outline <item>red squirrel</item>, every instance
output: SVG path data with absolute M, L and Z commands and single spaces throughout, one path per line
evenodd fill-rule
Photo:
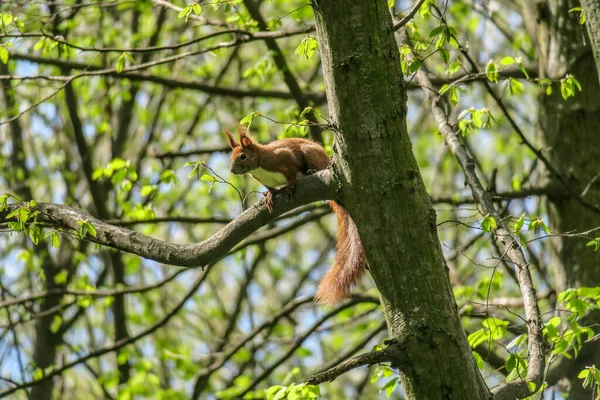
M 283 188 L 290 193 L 295 182 L 311 173 L 328 168 L 330 161 L 329 156 L 320 144 L 306 139 L 298 138 L 288 138 L 274 141 L 265 145 L 256 142 L 250 135 L 246 128 L 238 125 L 239 144 L 226 128 L 225 132 L 232 150 L 231 161 L 231 172 L 237 175 L 248 173 L 268 189 L 266 196 L 267 208 L 272 211 L 274 190 Z M 356 226 L 347 211 L 334 201 L 330 201 L 330 205 L 337 217 L 338 226 L 337 251 L 333 265 L 319 283 L 315 299 L 319 303 L 333 305 L 348 297 L 352 287 L 365 272 L 366 264 L 364 250 Z

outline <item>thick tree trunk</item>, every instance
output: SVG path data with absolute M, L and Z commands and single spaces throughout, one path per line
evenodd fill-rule
M 587 31 L 594 56 L 595 66 L 600 80 L 600 0 L 581 0 L 581 4 L 586 18 L 586 24 Z
M 435 213 L 431 206 L 413 154 L 406 127 L 406 90 L 400 67 L 399 54 L 386 1 L 342 0 L 313 0 L 329 106 L 330 122 L 335 132 L 334 172 L 343 183 L 341 201 L 355 220 L 364 245 L 372 276 L 379 291 L 396 359 L 391 364 L 400 371 L 406 397 L 410 399 L 489 399 L 491 395 L 475 363 L 460 321 L 437 233 Z
M 577 193 L 585 193 L 584 199 L 593 204 L 600 204 L 600 149 L 598 145 L 600 136 L 600 103 L 598 74 L 589 40 L 586 36 L 585 27 L 578 23 L 578 13 L 568 13 L 569 9 L 578 6 L 578 1 L 557 0 L 542 2 L 537 15 L 537 28 L 538 42 L 546 44 L 540 57 L 541 69 L 549 79 L 560 79 L 571 73 L 581 84 L 583 91 L 564 101 L 557 86 L 551 96 L 542 95 L 539 118 L 540 129 L 550 161 L 570 183 Z M 561 291 L 567 288 L 587 286 L 600 286 L 600 253 L 586 246 L 587 240 L 558 237 L 553 241 L 556 248 L 554 264 L 557 291 Z M 552 232 L 584 231 L 600 226 L 600 216 L 584 207 L 572 197 L 549 198 L 550 224 Z M 549 376 L 551 381 L 562 375 L 570 380 L 570 399 L 588 399 L 592 397 L 591 391 L 583 389 L 577 374 L 587 365 L 591 365 L 600 359 L 600 342 L 596 341 L 586 345 L 575 360 L 564 360 Z M 585 324 L 600 324 L 600 313 L 586 319 Z M 599 20 L 588 20 L 587 25 L 596 23 L 594 29 L 598 29 Z

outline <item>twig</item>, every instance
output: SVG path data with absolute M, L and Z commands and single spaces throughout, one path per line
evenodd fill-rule
M 356 356 L 338 365 L 323 372 L 318 373 L 308 378 L 304 383 L 311 385 L 317 385 L 326 382 L 331 382 L 341 375 L 353 369 L 366 365 L 371 366 L 369 365 L 377 364 L 389 361 L 393 358 L 391 356 L 385 349 L 380 351 L 370 352 Z
M 408 14 L 393 26 L 393 30 L 396 31 L 398 30 L 409 22 L 414 16 L 420 8 L 425 1 L 426 0 L 419 0 L 417 3 L 411 10 Z

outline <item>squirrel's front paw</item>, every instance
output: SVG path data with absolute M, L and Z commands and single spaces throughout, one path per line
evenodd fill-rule
M 262 193 L 265 197 L 266 207 L 269 212 L 272 212 L 273 210 L 274 205 L 273 200 L 273 193 L 270 191 L 266 191 Z

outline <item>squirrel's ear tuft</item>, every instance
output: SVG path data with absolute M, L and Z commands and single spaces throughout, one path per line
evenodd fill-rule
M 235 140 L 233 136 L 227 128 L 224 128 L 224 131 L 228 139 L 228 141 L 232 149 L 233 148 L 238 147 L 239 145 Z
M 253 139 L 250 135 L 248 131 L 244 126 L 238 124 L 237 128 L 239 135 L 241 146 L 245 148 L 252 147 L 255 143 Z

